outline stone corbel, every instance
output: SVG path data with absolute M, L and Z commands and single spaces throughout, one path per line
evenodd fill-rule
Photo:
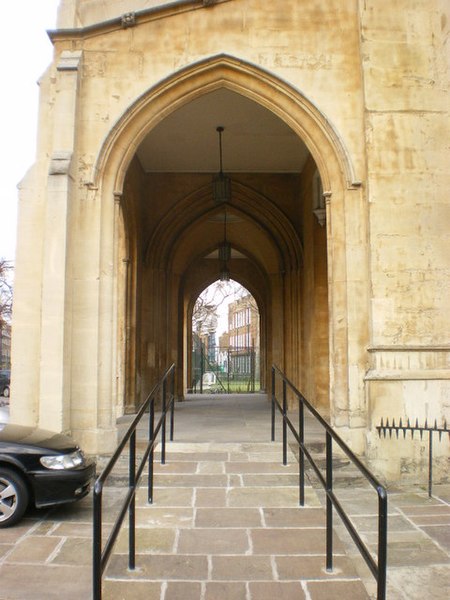
M 68 151 L 57 151 L 52 155 L 50 163 L 49 171 L 49 175 L 68 175 L 70 170 L 71 160 L 72 156 L 72 152 Z
M 82 51 L 68 51 L 66 50 L 61 53 L 57 67 L 57 71 L 77 71 L 79 68 L 82 56 Z
M 326 206 L 330 201 L 331 196 L 331 192 L 322 192 L 322 197 L 321 206 L 313 210 L 313 212 L 317 219 L 320 226 L 323 227 L 326 222 Z
M 319 209 L 314 209 L 313 212 L 317 219 L 320 226 L 322 227 L 325 225 L 326 219 L 326 209 L 324 208 L 317 208 Z

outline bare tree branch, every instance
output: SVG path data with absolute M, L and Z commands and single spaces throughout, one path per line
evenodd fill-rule
M 13 267 L 10 261 L 0 258 L 0 327 L 3 327 L 5 323 L 9 323 L 11 318 L 13 299 L 13 294 L 12 277 Z
M 204 290 L 197 299 L 194 307 L 192 319 L 192 328 L 197 334 L 206 333 L 210 330 L 214 330 L 217 326 L 219 309 L 222 304 L 231 298 L 234 300 L 250 295 L 247 289 L 233 281 L 217 281 Z M 256 302 L 254 307 L 257 309 Z

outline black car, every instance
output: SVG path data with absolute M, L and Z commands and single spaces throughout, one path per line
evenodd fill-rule
M 10 371 L 8 370 L 0 370 L 0 396 L 3 396 L 7 398 L 9 397 L 10 389 Z
M 87 457 L 72 439 L 64 435 L 35 428 L 10 424 L 0 424 L 0 527 L 7 527 L 15 524 L 21 519 L 29 504 L 40 507 L 71 502 L 81 499 L 88 494 L 91 482 L 95 474 L 95 462 Z

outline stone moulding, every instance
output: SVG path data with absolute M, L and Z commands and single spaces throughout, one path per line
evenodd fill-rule
M 386 346 L 370 347 L 366 350 L 373 355 L 373 368 L 369 369 L 365 376 L 365 380 L 445 380 L 450 379 L 450 346 L 408 346 Z
M 158 6 L 144 9 L 132 12 L 128 12 L 116 17 L 99 22 L 91 24 L 78 28 L 69 28 L 49 30 L 46 32 L 52 41 L 70 38 L 84 38 L 126 28 L 132 27 L 151 20 L 165 18 L 182 13 L 202 9 L 207 9 L 215 5 L 232 1 L 230 0 L 175 0 L 171 2 L 163 2 Z
M 139 145 L 151 129 L 178 108 L 199 96 L 219 88 L 224 87 L 242 95 L 260 104 L 278 116 L 299 135 L 307 146 L 318 166 L 324 189 L 331 189 L 331 179 L 340 178 L 344 188 L 352 190 L 359 189 L 360 183 L 354 172 L 353 164 L 343 141 L 333 126 L 314 104 L 288 82 L 258 66 L 229 55 L 223 54 L 210 57 L 186 66 L 158 82 L 139 97 L 114 124 L 100 149 L 93 170 L 92 177 L 84 183 L 98 187 L 106 164 L 112 160 L 118 164 L 112 170 L 117 173 L 114 189 L 120 192 L 127 168 Z M 127 148 L 120 157 L 112 158 L 118 148 Z M 333 176 L 328 172 L 332 167 L 337 171 Z M 125 135 L 126 141 L 119 142 Z

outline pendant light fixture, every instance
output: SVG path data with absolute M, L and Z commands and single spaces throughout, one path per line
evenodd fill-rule
M 229 202 L 231 198 L 231 179 L 223 173 L 222 139 L 222 134 L 225 128 L 219 125 L 216 129 L 219 135 L 219 152 L 220 170 L 213 180 L 213 198 L 215 203 L 218 204 Z
M 229 281 L 230 275 L 228 268 L 228 262 L 231 257 L 231 246 L 227 239 L 227 213 L 226 206 L 231 198 L 231 180 L 223 172 L 222 136 L 224 129 L 222 126 L 215 128 L 219 135 L 219 154 L 220 170 L 213 180 L 213 196 L 215 204 L 222 204 L 224 209 L 224 223 L 223 240 L 219 245 L 218 249 L 219 261 L 219 279 L 222 281 Z
M 224 206 L 224 237 L 222 242 L 219 246 L 218 250 L 219 258 L 219 277 L 220 281 L 229 281 L 230 275 L 228 268 L 228 262 L 231 257 L 231 246 L 227 239 L 227 222 L 226 203 Z

